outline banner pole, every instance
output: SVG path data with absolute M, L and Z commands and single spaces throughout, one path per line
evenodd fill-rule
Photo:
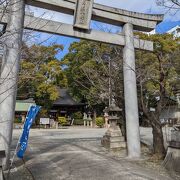
M 17 152 L 18 146 L 20 142 L 20 139 L 22 135 L 23 129 L 24 131 L 24 126 L 26 122 L 26 118 L 23 125 L 23 126 L 21 130 L 21 132 L 19 136 L 18 141 L 16 145 L 16 147 L 14 151 L 13 157 L 12 157 L 10 166 L 8 170 L 8 176 L 9 178 L 9 174 L 13 164 L 15 156 Z M 27 117 L 29 111 L 32 105 L 28 108 L 28 110 L 26 116 Z

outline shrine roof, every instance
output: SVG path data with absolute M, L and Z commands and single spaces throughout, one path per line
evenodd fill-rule
M 53 106 L 81 106 L 85 105 L 84 103 L 80 103 L 74 100 L 70 94 L 68 90 L 69 89 L 60 89 L 59 87 L 59 94 L 60 94 L 58 99 L 53 103 Z

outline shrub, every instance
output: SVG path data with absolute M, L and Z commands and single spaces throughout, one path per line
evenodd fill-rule
M 39 113 L 38 116 L 43 118 L 44 117 L 45 118 L 49 116 L 48 114 L 48 110 L 43 108 L 42 108 Z
M 67 121 L 65 117 L 58 117 L 58 122 L 61 123 L 59 124 L 63 126 L 67 125 Z
M 74 119 L 74 123 L 72 124 L 77 125 L 84 125 L 84 123 L 83 119 Z
M 83 120 L 83 116 L 81 112 L 79 111 L 73 114 L 74 121 L 73 124 L 76 125 L 83 125 L 84 124 Z
M 14 123 L 22 123 L 22 118 L 20 117 L 16 117 L 14 121 Z
M 96 120 L 96 124 L 97 126 L 102 128 L 104 124 L 104 118 L 102 117 L 97 117 Z
M 82 113 L 79 111 L 75 113 L 74 112 L 73 117 L 75 119 L 82 119 L 83 117 Z

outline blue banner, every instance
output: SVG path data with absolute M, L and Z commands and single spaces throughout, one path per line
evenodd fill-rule
M 36 116 L 38 113 L 40 109 L 40 106 L 32 105 L 29 110 L 27 114 L 23 129 L 23 132 L 20 139 L 19 144 L 19 149 L 17 153 L 17 155 L 19 158 L 23 158 L 25 152 L 28 144 L 29 133 L 31 126 L 34 121 Z

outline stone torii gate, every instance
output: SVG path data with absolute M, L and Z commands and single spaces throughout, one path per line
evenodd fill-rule
M 3 138 L 3 143 L 5 147 L 7 158 L 6 165 L 8 164 L 9 156 L 9 148 L 12 136 L 12 127 L 14 115 L 15 103 L 17 87 L 18 71 L 22 41 L 23 28 L 37 31 L 85 39 L 117 45 L 124 46 L 123 57 L 124 91 L 125 101 L 126 123 L 127 138 L 128 156 L 131 158 L 139 158 L 141 153 L 140 146 L 139 124 L 138 109 L 135 64 L 135 48 L 149 51 L 153 51 L 153 43 L 149 41 L 139 39 L 132 34 L 134 30 L 149 32 L 155 28 L 155 26 L 163 20 L 163 15 L 154 15 L 138 13 L 110 7 L 94 3 L 93 0 L 16 0 L 11 0 L 10 11 L 0 19 L 1 23 L 7 24 L 6 32 L 4 35 L 4 39 L 5 45 L 1 71 L 0 102 L 0 123 L 2 124 L 0 127 L 0 132 Z M 74 23 L 71 25 L 28 15 L 25 15 L 25 4 L 59 12 L 75 16 L 74 17 Z M 90 21 L 93 20 L 118 26 L 123 26 L 123 31 L 115 34 L 90 29 Z

